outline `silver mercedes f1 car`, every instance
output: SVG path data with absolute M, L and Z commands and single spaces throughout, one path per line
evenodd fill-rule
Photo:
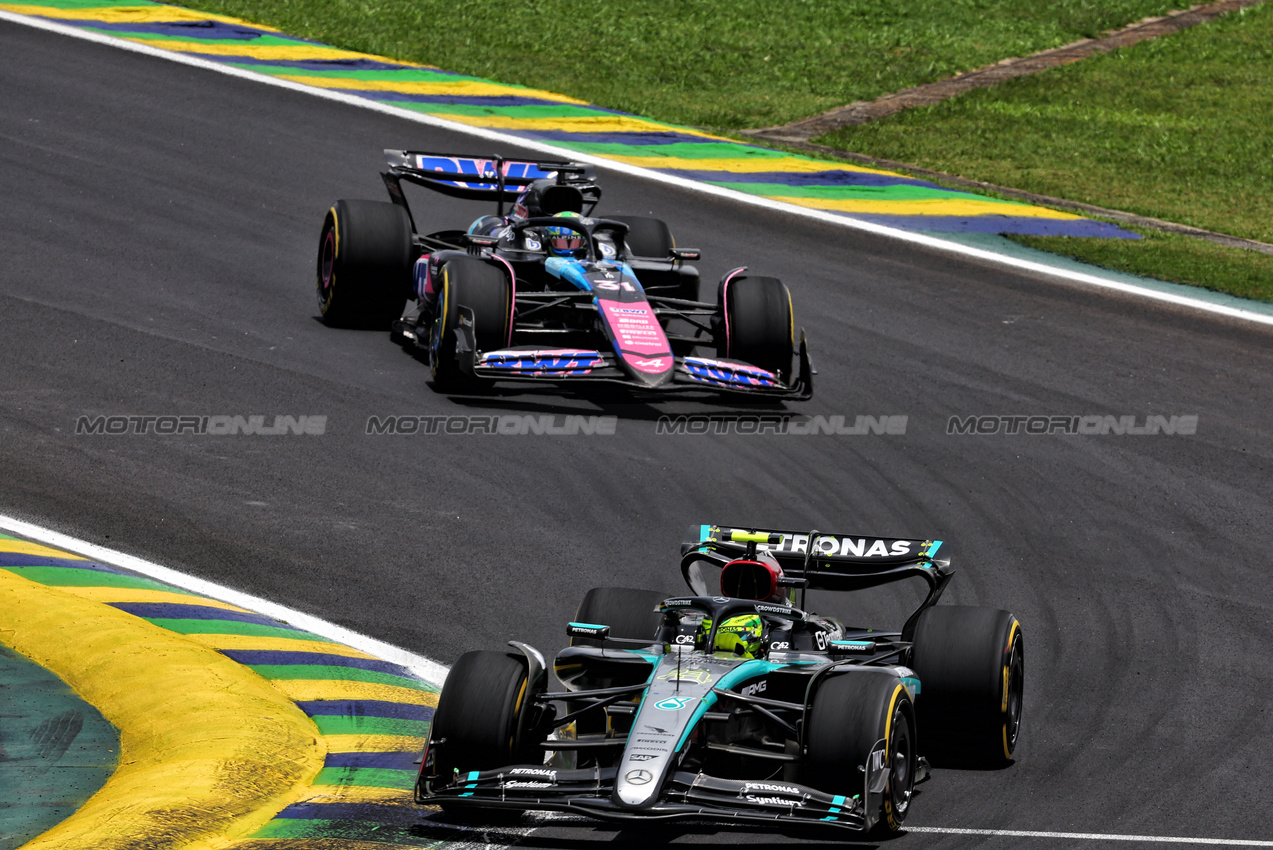
M 551 664 L 561 689 L 550 686 L 549 666 L 539 651 L 521 642 L 511 642 L 512 652 L 466 652 L 452 668 L 440 696 L 416 785 L 416 801 L 451 811 L 469 809 L 557 810 L 623 822 L 682 818 L 824 825 L 886 834 L 903 828 L 916 783 L 930 776 L 930 755 L 938 765 L 1001 766 L 1011 765 L 1021 728 L 1024 663 L 1021 623 L 1005 610 L 935 604 L 953 575 L 942 541 L 696 526 L 682 548 L 681 570 L 692 594 L 677 597 L 623 587 L 589 590 L 567 632 L 572 642 Z M 852 625 L 805 610 L 809 590 L 849 592 L 910 578 L 927 583 L 927 596 L 897 632 Z

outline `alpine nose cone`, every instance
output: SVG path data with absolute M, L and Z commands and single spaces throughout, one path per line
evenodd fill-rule
M 614 291 L 604 288 L 606 281 L 594 281 L 593 285 L 600 316 L 622 365 L 631 378 L 646 386 L 658 386 L 671 380 L 675 361 L 669 343 L 653 309 L 632 280 L 629 290 L 617 287 Z

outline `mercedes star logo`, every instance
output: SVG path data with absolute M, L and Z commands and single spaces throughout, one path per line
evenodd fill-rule
M 641 785 L 649 783 L 653 778 L 652 772 L 642 769 L 635 769 L 625 773 L 625 780 L 632 784 Z

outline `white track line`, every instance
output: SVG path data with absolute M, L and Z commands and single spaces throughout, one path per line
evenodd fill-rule
M 904 828 L 905 832 L 994 837 L 1087 840 L 1105 842 L 1130 842 L 1184 844 L 1218 846 L 1273 847 L 1273 840 L 1252 840 L 1117 834 L 1008 830 L 925 827 L 908 827 Z
M 1213 302 L 1181 294 L 1153 289 L 1072 270 L 1055 267 L 827 212 L 810 209 L 686 179 L 645 168 L 637 167 L 496 131 L 453 122 L 346 94 L 313 87 L 226 65 L 121 39 L 42 19 L 0 11 L 0 19 L 141 54 L 200 68 L 374 111 L 477 138 L 537 151 L 558 158 L 562 156 L 636 177 L 736 202 L 833 224 L 947 252 L 1092 286 L 1273 327 L 1273 315 Z
M 94 544 L 12 517 L 0 514 L 0 530 L 97 561 L 123 568 L 192 592 L 248 609 L 336 642 L 349 646 L 408 669 L 432 685 L 442 687 L 448 668 L 432 660 L 277 603 L 231 589 L 128 554 Z

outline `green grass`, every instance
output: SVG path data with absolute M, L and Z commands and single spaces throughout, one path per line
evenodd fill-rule
M 1179 33 L 859 127 L 845 129 L 816 141 L 832 146 L 1002 185 L 1267 242 L 1273 242 L 1273 6 L 1264 4 Z M 1273 257 L 1184 237 L 1155 234 L 1144 244 L 1113 244 L 1113 240 L 1019 239 L 1027 244 L 1111 268 L 1273 301 Z
M 473 0 L 194 0 L 183 5 L 260 22 L 335 46 L 432 65 L 467 74 L 559 92 L 607 107 L 676 123 L 731 129 L 781 124 L 857 100 L 867 99 L 1018 55 L 1066 44 L 1178 6 L 1170 0 L 747 0 L 512 0 L 498 4 Z
M 1273 302 L 1273 256 L 1243 249 L 1231 248 L 1186 236 L 1132 227 L 1145 237 L 1143 241 L 1058 237 L 1009 236 L 1013 241 L 1038 249 L 1068 256 L 1109 269 L 1191 285 L 1250 299 Z
M 328 44 L 567 94 L 599 105 L 672 122 L 728 131 L 777 124 L 1086 37 L 1187 4 L 1156 0 L 786 0 L 777 3 L 730 0 L 602 0 L 581 4 L 550 0 L 517 0 L 497 5 L 466 0 L 196 0 L 187 5 L 271 25 Z M 1273 243 L 1273 2 L 1177 34 L 823 137 L 822 144 L 1012 187 Z M 1019 238 L 1025 244 L 1132 273 L 1217 289 L 1245 297 L 1273 300 L 1270 256 L 1145 230 L 1144 241 Z

